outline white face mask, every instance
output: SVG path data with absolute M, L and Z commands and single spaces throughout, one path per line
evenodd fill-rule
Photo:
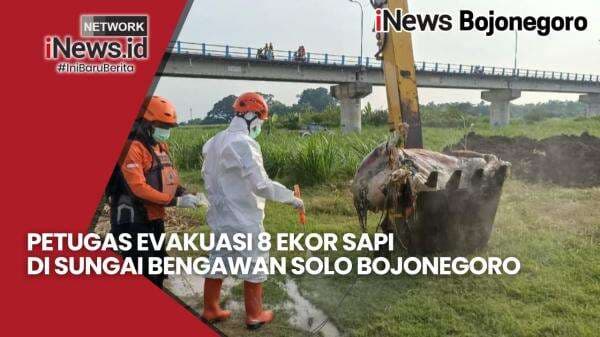
M 170 129 L 169 129 L 154 127 L 153 137 L 156 141 L 161 142 L 165 142 L 169 139 L 170 135 Z

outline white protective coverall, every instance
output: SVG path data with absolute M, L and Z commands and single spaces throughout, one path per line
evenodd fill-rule
M 261 252 L 257 247 L 258 235 L 264 231 L 263 226 L 265 199 L 285 203 L 293 203 L 295 198 L 292 191 L 277 182 L 271 180 L 264 169 L 262 153 L 259 144 L 249 136 L 247 125 L 244 119 L 239 117 L 234 117 L 228 128 L 218 133 L 205 144 L 202 151 L 204 160 L 202 170 L 207 195 L 210 205 L 207 212 L 207 223 L 217 238 L 222 234 L 229 236 L 230 241 L 235 233 L 251 233 L 253 240 L 252 250 L 237 251 L 215 250 L 210 252 L 209 260 L 212 267 L 216 257 L 221 257 L 227 266 L 227 258 L 248 257 L 252 258 L 252 264 L 249 274 L 236 275 L 246 281 L 257 283 L 266 281 L 267 277 L 264 273 L 251 274 L 258 257 L 268 260 L 269 252 Z M 213 278 L 223 278 L 227 275 L 216 273 L 207 276 Z

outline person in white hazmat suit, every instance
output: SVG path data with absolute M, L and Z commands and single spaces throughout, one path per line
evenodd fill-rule
M 252 258 L 252 267 L 260 256 L 268 260 L 268 252 L 261 252 L 257 247 L 258 235 L 264 231 L 263 226 L 265 199 L 288 204 L 299 210 L 304 207 L 302 200 L 295 197 L 292 191 L 269 178 L 263 166 L 263 159 L 259 144 L 254 140 L 260 132 L 263 121 L 268 119 L 268 105 L 260 94 L 249 92 L 238 97 L 233 106 L 236 113 L 228 128 L 218 133 L 205 144 L 202 151 L 204 160 L 202 170 L 209 206 L 206 219 L 211 230 L 216 236 L 227 235 L 231 239 L 235 233 L 251 234 L 253 239 L 252 250 L 244 251 L 216 250 L 210 251 L 209 262 L 211 266 L 218 257 L 226 262 L 229 257 Z M 235 275 L 244 280 L 244 294 L 247 328 L 256 329 L 273 320 L 274 316 L 272 311 L 262 311 L 262 284 L 268 277 L 264 274 L 250 274 Z M 204 287 L 204 306 L 202 318 L 210 322 L 225 320 L 231 315 L 230 311 L 222 310 L 219 304 L 222 281 L 225 275 L 211 274 L 206 277 Z

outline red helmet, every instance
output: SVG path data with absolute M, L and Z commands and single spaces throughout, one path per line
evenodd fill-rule
M 262 95 L 254 92 L 249 92 L 241 95 L 237 98 L 233 105 L 235 112 L 239 114 L 251 113 L 256 113 L 257 117 L 262 120 L 268 120 L 268 105 Z
M 158 122 L 166 124 L 173 126 L 177 126 L 177 117 L 175 108 L 173 104 L 168 100 L 160 96 L 152 96 L 148 102 L 146 107 L 142 114 L 142 118 L 150 122 Z

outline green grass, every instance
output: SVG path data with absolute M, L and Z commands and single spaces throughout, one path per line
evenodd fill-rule
M 328 313 L 336 327 L 351 336 L 597 336 L 600 319 L 600 227 L 600 209 L 596 206 L 600 196 L 600 188 L 572 189 L 541 185 L 532 185 L 510 179 L 506 185 L 491 241 L 488 247 L 476 254 L 483 256 L 518 257 L 522 264 L 522 271 L 517 276 L 469 276 L 437 277 L 433 276 L 361 277 L 341 307 L 336 304 L 353 281 L 353 277 L 321 277 L 307 276 L 296 278 L 302 294 L 318 307 Z M 301 228 L 297 223 L 297 214 L 288 206 L 268 202 L 264 227 L 272 234 L 283 232 L 360 232 L 347 190 L 342 186 L 308 188 L 305 194 L 309 224 Z M 280 308 L 287 298 L 281 287 L 282 276 L 269 278 L 265 285 L 266 302 L 269 307 L 277 307 L 278 320 L 275 325 L 265 328 L 264 335 L 275 336 L 303 336 L 304 334 L 287 325 L 287 318 L 294 313 Z M 242 323 L 243 313 L 237 311 L 235 320 L 218 325 L 227 335 L 253 335 L 245 331 Z M 242 301 L 241 287 L 230 295 L 234 300 Z M 370 231 L 374 230 L 376 215 L 370 215 Z M 206 225 L 192 230 L 207 231 Z M 273 257 L 282 253 L 272 252 Z
M 518 257 L 522 265 L 521 272 L 515 276 L 471 276 L 361 277 L 341 306 L 338 302 L 353 281 L 353 277 L 323 277 L 305 276 L 296 278 L 302 295 L 328 314 L 341 332 L 349 336 L 597 336 L 600 329 L 600 206 L 600 188 L 573 189 L 541 184 L 529 184 L 509 178 L 505 186 L 489 246 L 475 254 L 483 256 Z M 301 171 L 309 167 L 320 172 L 325 182 L 314 181 L 303 192 L 309 223 L 303 227 L 297 224 L 297 213 L 288 206 L 268 202 L 266 210 L 265 229 L 273 234 L 281 232 L 360 232 L 347 182 L 361 157 L 386 136 L 385 128 L 367 128 L 361 137 L 335 134 L 301 138 L 292 132 L 278 131 L 260 138 L 269 172 L 288 183 L 314 179 Z M 277 275 L 265 283 L 265 293 L 268 306 L 276 308 L 277 320 L 259 333 L 247 332 L 243 326 L 243 312 L 236 312 L 233 320 L 217 325 L 229 336 L 303 336 L 307 334 L 291 327 L 286 320 L 292 313 L 283 305 L 288 299 L 281 286 L 284 278 Z M 524 135 L 534 138 L 543 138 L 558 134 L 580 134 L 583 130 L 600 137 L 600 120 L 552 119 L 533 124 L 515 124 L 503 129 L 492 129 L 485 125 L 475 125 L 475 132 L 487 135 L 496 134 L 510 136 Z M 424 129 L 426 147 L 436 150 L 457 142 L 463 135 L 462 129 Z M 175 132 L 174 140 L 194 144 L 197 150 L 208 134 L 215 134 L 216 129 L 183 128 Z M 182 172 L 183 181 L 194 189 L 202 189 L 197 162 Z M 205 210 L 187 211 L 182 212 L 201 221 L 192 231 L 207 231 L 204 221 Z M 241 287 L 237 287 L 230 296 L 233 300 L 242 301 Z M 378 216 L 370 213 L 369 230 L 374 230 Z M 283 255 L 272 251 L 271 256 Z
M 600 304 L 597 299 L 600 294 L 600 212 L 595 205 L 600 195 L 599 188 L 581 190 L 526 184 L 516 181 L 509 181 L 506 186 L 493 235 L 488 247 L 476 254 L 484 256 L 517 256 L 522 264 L 522 271 L 516 276 L 469 276 L 435 277 L 431 276 L 371 277 L 360 278 L 351 295 L 340 308 L 336 304 L 353 280 L 346 278 L 327 278 L 301 277 L 300 284 L 307 297 L 320 307 L 334 314 L 333 320 L 355 336 L 596 336 L 600 320 Z
M 347 180 L 351 178 L 361 161 L 374 147 L 387 139 L 387 127 L 366 127 L 360 135 L 343 135 L 338 131 L 334 131 L 303 137 L 297 131 L 275 130 L 269 134 L 264 133 L 257 139 L 261 145 L 266 169 L 270 176 L 289 184 L 298 183 L 304 186 L 322 184 L 333 180 Z M 493 128 L 487 124 L 476 124 L 472 130 L 482 135 L 525 136 L 538 139 L 560 134 L 578 134 L 587 130 L 593 135 L 600 136 L 600 118 L 576 119 L 548 119 L 541 122 L 530 124 L 518 121 L 505 128 Z M 203 144 L 217 132 L 226 126 L 184 127 L 176 129 L 170 142 L 171 149 L 175 162 L 180 170 L 199 170 L 202 164 L 201 153 Z M 457 143 L 465 134 L 465 130 L 453 128 L 423 128 L 425 146 L 430 149 L 440 151 L 447 146 Z

